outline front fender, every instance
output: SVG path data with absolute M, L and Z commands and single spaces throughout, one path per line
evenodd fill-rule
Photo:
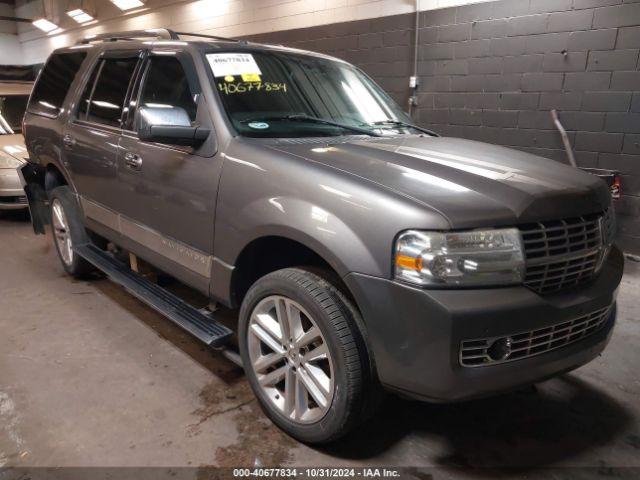
M 393 243 L 398 232 L 412 228 L 446 229 L 449 223 L 441 215 L 407 198 L 360 177 L 301 158 L 252 145 L 240 143 L 231 146 L 233 152 L 226 153 L 217 201 L 211 295 L 222 300 L 228 299 L 233 269 L 242 250 L 258 238 L 276 236 L 299 242 L 319 255 L 341 276 L 354 272 L 379 277 L 390 278 Z
M 248 219 L 244 225 L 236 225 L 237 228 L 221 231 L 217 229 L 216 234 L 217 246 L 212 269 L 212 296 L 228 301 L 233 297 L 231 291 L 233 270 L 245 248 L 261 238 L 276 237 L 295 241 L 305 246 L 322 258 L 342 277 L 352 271 L 373 270 L 381 274 L 383 266 L 378 264 L 374 255 L 361 237 L 336 215 L 320 207 L 300 199 L 283 197 L 274 197 L 253 202 L 240 212 L 236 218 Z
M 320 255 L 341 277 L 353 271 L 368 271 L 377 276 L 383 276 L 387 261 L 375 257 L 361 235 L 357 233 L 337 214 L 303 199 L 284 197 L 273 197 L 247 206 L 247 210 L 240 213 L 244 218 L 253 217 L 255 227 L 246 232 L 245 240 L 247 244 L 262 237 L 278 236 L 299 242 Z M 230 251 L 234 264 L 242 249 L 237 246 Z

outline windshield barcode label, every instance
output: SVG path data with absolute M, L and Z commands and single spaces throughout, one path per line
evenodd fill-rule
M 229 75 L 233 76 L 240 75 L 250 75 L 254 74 L 261 75 L 261 71 L 252 54 L 232 53 L 221 53 L 219 54 L 208 54 L 207 59 L 211 67 L 215 77 L 223 77 Z

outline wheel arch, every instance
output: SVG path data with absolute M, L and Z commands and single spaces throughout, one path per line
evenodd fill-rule
M 75 189 L 72 182 L 69 181 L 68 177 L 60 167 L 53 162 L 49 162 L 44 165 L 32 162 L 28 162 L 19 169 L 21 178 L 28 201 L 34 233 L 39 234 L 44 234 L 46 225 L 51 223 L 48 206 L 48 197 L 51 191 L 57 187 L 62 186 L 68 186 L 75 195 Z
M 50 192 L 52 190 L 57 187 L 66 185 L 69 186 L 71 185 L 66 176 L 63 172 L 58 166 L 53 163 L 48 163 L 45 167 L 44 187 L 46 192 Z
M 280 269 L 294 267 L 302 267 L 332 283 L 353 307 L 356 311 L 354 317 L 362 335 L 366 348 L 370 366 L 375 371 L 375 360 L 369 338 L 368 329 L 355 295 L 342 278 L 348 273 L 347 267 L 334 255 L 323 246 L 312 239 L 305 241 L 306 234 L 299 232 L 298 237 L 281 233 L 277 235 L 265 235 L 254 238 L 242 248 L 236 259 L 229 284 L 229 305 L 234 308 L 239 308 L 246 293 L 253 283 L 263 276 Z M 288 254 L 284 257 L 279 257 L 275 255 L 266 255 L 265 252 L 284 251 Z M 268 261 L 264 264 L 258 263 L 258 269 L 254 261 L 262 259 L 271 260 L 276 257 L 279 261 L 274 263 Z
M 310 243 L 294 236 L 281 233 L 258 236 L 253 239 L 242 248 L 236 258 L 231 276 L 229 288 L 229 298 L 232 306 L 239 306 L 246 293 L 253 283 L 263 276 L 277 270 L 292 267 L 310 267 L 316 273 L 325 273 L 326 279 L 331 281 L 353 301 L 353 296 L 341 278 L 347 273 L 345 265 L 314 242 Z

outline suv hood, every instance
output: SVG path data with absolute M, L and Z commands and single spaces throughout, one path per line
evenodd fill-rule
M 463 228 L 507 225 L 575 216 L 604 210 L 610 202 L 609 193 L 605 183 L 597 177 L 558 162 L 508 148 L 463 139 L 419 136 L 404 136 L 376 139 L 361 139 L 322 145 L 307 142 L 282 140 L 271 148 L 316 162 L 362 178 L 407 197 L 437 211 L 447 218 L 452 228 Z

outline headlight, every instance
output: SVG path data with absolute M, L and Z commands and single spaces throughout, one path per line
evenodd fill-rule
M 0 168 L 15 168 L 19 167 L 23 163 L 11 156 L 0 153 Z
M 406 231 L 399 236 L 395 250 L 395 278 L 423 286 L 484 286 L 522 283 L 524 277 L 525 265 L 520 232 L 515 228 L 492 230 L 479 230 L 447 233 L 418 231 Z

